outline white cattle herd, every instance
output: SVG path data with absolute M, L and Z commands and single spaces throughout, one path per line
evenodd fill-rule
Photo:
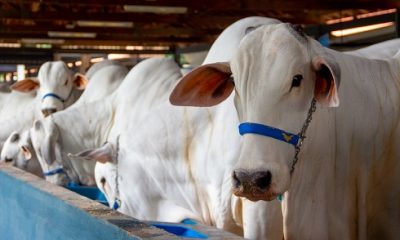
M 125 214 L 144 220 L 180 222 L 186 219 L 192 219 L 253 239 L 398 239 L 400 228 L 400 151 L 397 147 L 400 135 L 400 40 L 392 40 L 354 51 L 342 53 L 323 47 L 316 41 L 305 35 L 299 27 L 264 17 L 249 17 L 238 21 L 223 31 L 212 46 L 203 64 L 182 77 L 179 66 L 172 60 L 157 58 L 144 60 L 129 71 L 123 66 L 113 61 L 104 61 L 93 65 L 85 75 L 73 74 L 63 62 L 47 62 L 41 66 L 37 78 L 20 81 L 11 86 L 11 93 L 0 93 L 0 132 L 1 160 L 38 175 L 53 183 L 64 186 L 71 182 L 87 185 L 96 185 L 105 195 L 111 207 Z

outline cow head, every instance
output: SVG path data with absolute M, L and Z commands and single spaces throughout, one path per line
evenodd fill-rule
M 30 172 L 40 177 L 42 176 L 42 171 L 38 162 L 33 147 L 30 136 L 30 131 L 18 132 L 15 131 L 8 137 L 4 144 L 1 154 L 1 161 L 12 162 L 16 166 L 20 168 Z
M 40 98 L 41 105 L 40 110 L 45 117 L 57 111 L 62 110 L 74 102 L 77 99 L 70 99 L 76 89 L 83 90 L 87 84 L 87 80 L 83 75 L 77 74 L 74 76 L 72 72 L 68 68 L 64 62 L 60 61 L 55 62 L 46 62 L 40 67 L 38 75 L 38 80 L 34 79 L 27 79 L 19 81 L 11 86 L 11 89 L 20 92 L 30 92 L 37 91 L 37 97 Z
M 97 149 L 93 149 L 84 151 L 77 154 L 68 154 L 72 158 L 79 159 L 82 161 L 97 161 L 95 168 L 95 177 L 96 183 L 98 187 L 105 195 L 110 207 L 113 207 L 114 203 L 116 199 L 116 179 L 117 165 L 115 164 L 116 160 L 116 154 L 115 147 L 109 142 Z
M 71 166 L 66 164 L 63 158 L 68 158 L 61 153 L 61 148 L 59 142 L 59 132 L 57 126 L 53 123 L 51 115 L 49 118 L 42 120 L 38 120 L 34 122 L 34 126 L 30 130 L 32 144 L 37 156 L 37 158 L 41 166 L 46 180 L 54 184 L 64 186 L 68 184 L 69 180 L 76 181 L 77 178 L 73 171 Z
M 195 106 L 211 106 L 217 104 L 227 98 L 232 90 L 235 89 L 235 105 L 241 122 L 253 122 L 271 126 L 293 133 L 299 133 L 305 121 L 311 101 L 314 97 L 320 105 L 330 107 L 338 106 L 339 100 L 337 92 L 340 76 L 338 65 L 332 56 L 317 43 L 289 24 L 279 24 L 260 27 L 247 35 L 241 42 L 238 52 L 233 58 L 230 64 L 220 63 L 202 66 L 185 76 L 175 88 L 170 97 L 171 103 L 176 105 Z M 251 200 L 271 200 L 289 189 L 291 177 L 290 171 L 295 152 L 293 146 L 287 143 L 271 138 L 253 134 L 245 134 L 243 138 L 240 156 L 232 175 L 233 191 L 236 195 L 245 197 Z
M 9 162 L 13 164 L 13 165 L 17 165 L 18 160 L 19 156 L 19 146 L 18 146 L 20 139 L 20 134 L 17 132 L 12 132 L 12 134 L 8 137 L 4 143 L 2 148 L 0 157 L 0 161 L 5 162 Z
M 25 170 L 28 163 L 32 158 L 32 154 L 31 143 L 30 139 L 29 132 L 25 132 L 21 133 L 14 131 L 10 135 L 5 142 L 1 152 L 1 161 L 9 162 L 13 162 L 14 165 Z M 22 147 L 25 151 L 21 151 Z

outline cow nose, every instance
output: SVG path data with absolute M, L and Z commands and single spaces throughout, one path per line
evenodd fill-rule
M 45 117 L 46 117 L 53 113 L 57 112 L 57 109 L 55 108 L 49 108 L 45 109 L 42 109 L 42 113 L 44 116 Z
M 272 178 L 270 171 L 259 171 L 255 172 L 239 171 L 234 171 L 232 176 L 233 180 L 233 184 L 235 189 L 242 192 L 258 190 L 256 191 L 265 191 L 270 187 Z

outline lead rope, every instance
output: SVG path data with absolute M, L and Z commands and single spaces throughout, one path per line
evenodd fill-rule
M 314 97 L 311 102 L 310 108 L 309 108 L 306 120 L 299 134 L 298 135 L 300 136 L 300 140 L 298 144 L 295 147 L 295 155 L 292 164 L 290 172 L 291 176 L 293 172 L 298 161 L 298 154 L 299 154 L 305 138 L 306 138 L 306 132 L 312 119 L 312 116 L 313 114 L 316 110 L 316 101 Z
M 309 125 L 312 120 L 312 116 L 313 114 L 316 110 L 316 101 L 314 97 L 311 102 L 310 108 L 309 108 L 306 120 L 305 121 L 301 130 L 298 135 L 299 135 L 300 139 L 298 143 L 295 147 L 295 154 L 293 159 L 291 168 L 290 173 L 290 175 L 292 175 L 295 169 L 295 165 L 296 165 L 299 159 L 298 160 L 298 156 L 301 150 L 301 148 L 306 137 L 306 132 L 309 126 Z M 281 194 L 277 196 L 277 199 L 280 203 L 283 199 L 283 195 Z
M 119 197 L 119 180 L 118 182 L 119 174 L 118 166 L 119 150 L 119 138 L 120 136 L 117 137 L 116 150 L 116 172 L 115 181 L 116 185 L 115 194 L 114 205 L 113 203 L 112 209 L 115 210 L 119 209 L 121 205 L 121 201 Z

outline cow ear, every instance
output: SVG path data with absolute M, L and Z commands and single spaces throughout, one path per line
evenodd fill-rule
M 314 98 L 321 104 L 330 107 L 338 107 L 339 105 L 338 87 L 340 82 L 340 69 L 338 65 L 334 60 L 321 57 L 316 57 L 313 61 L 313 68 L 315 72 L 316 80 L 315 79 Z
M 234 88 L 234 84 L 231 78 L 231 71 L 228 63 L 216 63 L 212 64 L 204 65 L 197 68 L 183 77 L 175 87 L 170 96 L 170 100 L 171 104 L 181 106 L 192 106 L 207 107 L 216 105 L 228 98 Z
M 13 90 L 21 92 L 30 92 L 35 90 L 39 88 L 40 85 L 38 81 L 34 79 L 26 79 L 24 80 L 18 81 L 9 87 Z
M 75 155 L 73 154 L 69 154 L 67 155 L 73 158 L 78 158 L 88 160 L 94 160 L 103 163 L 110 162 L 112 163 L 116 157 L 116 153 L 111 143 L 106 143 L 106 144 L 99 148 L 95 149 L 86 150 Z
M 13 132 L 10 136 L 10 142 L 13 143 L 17 142 L 20 138 L 20 136 L 18 132 Z
M 74 84 L 75 88 L 76 88 L 80 90 L 84 90 L 86 87 L 88 83 L 88 80 L 85 75 L 78 73 L 76 73 L 74 77 Z
M 32 157 L 32 153 L 30 149 L 26 146 L 22 145 L 24 146 L 21 146 L 21 150 L 24 156 L 25 160 L 30 160 Z

